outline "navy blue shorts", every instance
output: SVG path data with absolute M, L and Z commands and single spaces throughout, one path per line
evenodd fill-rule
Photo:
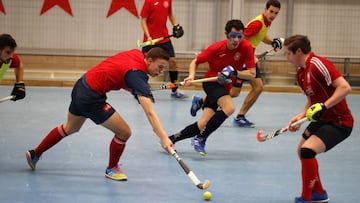
M 326 147 L 326 151 L 330 150 L 332 148 L 344 140 L 348 137 L 349 137 L 352 131 L 352 128 L 339 125 L 339 124 L 331 122 L 311 122 L 307 127 L 303 134 L 303 137 L 305 140 L 309 138 L 310 135 L 315 135 L 321 139 L 325 145 Z
M 85 76 L 84 76 L 78 80 L 74 86 L 71 96 L 72 99 L 69 108 L 69 112 L 77 116 L 82 116 L 91 119 L 94 123 L 99 124 L 103 123 L 116 112 L 114 108 L 109 104 L 105 102 L 107 98 L 106 95 L 101 95 L 90 89 L 85 80 Z
M 203 88 L 206 94 L 206 98 L 203 105 L 203 108 L 206 107 L 213 109 L 216 112 L 218 108 L 218 106 L 217 102 L 220 97 L 227 95 L 229 95 L 229 93 L 227 89 L 223 86 L 216 82 L 207 82 L 203 83 Z
M 161 44 L 158 44 L 145 46 L 142 48 L 142 52 L 145 53 L 147 53 L 150 49 L 155 47 L 159 47 L 165 50 L 170 56 L 171 57 L 175 57 L 175 53 L 174 48 L 171 42 L 171 41 Z
M 241 78 L 236 78 L 236 79 L 233 84 L 234 87 L 241 88 L 243 86 L 243 82 L 245 82 L 249 80 L 239 79 Z M 257 63 L 255 64 L 256 66 L 256 73 L 255 78 L 261 78 L 261 73 Z M 245 66 L 243 69 L 243 70 L 247 70 Z

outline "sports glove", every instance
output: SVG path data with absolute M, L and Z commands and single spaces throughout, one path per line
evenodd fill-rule
M 325 105 L 322 103 L 316 103 L 314 104 L 308 108 L 306 112 L 306 116 L 308 120 L 313 122 L 314 121 L 318 121 L 322 114 L 326 109 Z
M 271 46 L 275 49 L 282 49 L 282 43 L 283 39 L 279 38 L 274 38 L 271 44 L 273 45 Z
M 177 24 L 173 26 L 173 35 L 175 38 L 179 38 L 183 36 L 184 32 L 183 27 L 178 24 Z
M 226 66 L 226 67 L 222 69 L 222 70 L 218 75 L 218 83 L 221 84 L 227 84 L 232 82 L 231 78 L 232 76 L 236 76 L 237 75 L 237 71 L 231 66 Z
M 11 95 L 13 95 L 16 97 L 12 99 L 10 99 L 14 101 L 19 100 L 25 98 L 25 86 L 24 82 L 16 82 L 14 85 L 14 87 L 11 93 Z

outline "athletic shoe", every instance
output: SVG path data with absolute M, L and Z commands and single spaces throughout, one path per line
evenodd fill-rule
M 311 200 L 312 203 L 327 203 L 329 200 L 327 192 L 324 190 L 323 194 L 320 194 L 314 191 L 312 191 Z
M 236 117 L 233 121 L 234 125 L 236 125 L 240 127 L 247 127 L 254 128 L 255 126 L 255 124 L 251 122 L 244 117 L 243 117 L 239 119 L 237 118 Z
M 39 159 L 36 155 L 35 150 L 28 150 L 25 155 L 26 155 L 27 162 L 31 169 L 34 170 L 36 169 L 36 165 Z
M 302 197 L 295 197 L 295 203 L 311 203 L 311 202 L 306 200 Z
M 202 107 L 199 103 L 199 100 L 201 100 L 201 97 L 196 95 L 193 95 L 192 99 L 192 103 L 190 111 L 190 114 L 194 117 L 195 117 L 198 110 Z
M 171 94 L 171 98 L 178 99 L 182 99 L 187 98 L 187 95 L 184 94 L 180 92 L 176 91 L 177 92 L 172 92 Z
M 122 181 L 126 181 L 128 177 L 126 176 L 120 168 L 119 166 L 116 166 L 110 169 L 106 169 L 105 173 L 105 177 L 106 177 L 113 180 Z
M 205 138 L 193 137 L 191 140 L 191 144 L 194 148 L 194 150 L 198 152 L 201 156 L 205 156 L 206 153 L 205 148 L 205 144 L 206 140 Z

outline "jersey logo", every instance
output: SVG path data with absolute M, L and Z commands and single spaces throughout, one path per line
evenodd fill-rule
M 242 55 L 238 52 L 236 52 L 234 56 L 234 60 L 237 61 L 240 59 L 240 55 Z
M 111 108 L 112 107 L 108 104 L 106 104 L 103 108 L 104 112 L 109 112 Z
M 154 6 L 158 5 L 160 3 L 158 1 L 154 3 Z
M 169 2 L 168 1 L 164 1 L 163 4 L 164 7 L 167 8 L 169 7 Z
M 219 57 L 221 58 L 225 56 L 226 56 L 225 52 L 224 54 L 220 54 Z

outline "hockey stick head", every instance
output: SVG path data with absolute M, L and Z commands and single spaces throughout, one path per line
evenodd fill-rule
M 196 186 L 200 189 L 206 189 L 210 187 L 210 181 L 209 180 L 205 180 L 204 183 L 201 183 Z
M 260 129 L 257 134 L 257 139 L 259 142 L 263 142 L 264 140 L 262 138 L 262 132 Z

